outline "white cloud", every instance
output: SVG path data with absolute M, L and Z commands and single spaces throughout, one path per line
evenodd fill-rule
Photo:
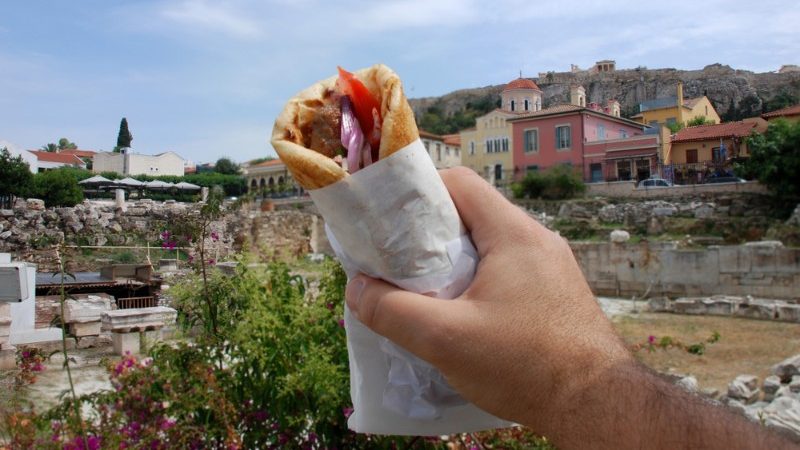
M 248 39 L 262 37 L 263 31 L 258 22 L 251 17 L 225 4 L 215 3 L 204 0 L 184 0 L 179 3 L 168 3 L 163 5 L 159 12 L 160 16 L 170 21 L 184 25 L 193 31 L 204 32 L 220 32 L 229 36 Z

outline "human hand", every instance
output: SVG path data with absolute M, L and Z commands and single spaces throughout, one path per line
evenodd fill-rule
M 598 306 L 565 240 L 539 224 L 509 202 L 470 169 L 454 168 L 440 173 L 478 250 L 481 260 L 474 280 L 466 292 L 455 300 L 444 301 L 404 291 L 384 282 L 359 275 L 347 287 L 347 302 L 353 314 L 367 326 L 436 366 L 463 396 L 483 409 L 500 417 L 530 425 L 541 431 L 547 430 L 556 410 L 582 389 L 582 385 L 609 366 L 631 358 Z

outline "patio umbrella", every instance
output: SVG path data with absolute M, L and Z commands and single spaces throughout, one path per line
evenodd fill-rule
M 85 179 L 79 182 L 81 185 L 98 187 L 102 186 L 111 185 L 115 183 L 113 181 L 99 175 L 97 175 L 90 178 Z
M 200 186 L 186 182 L 180 182 L 174 185 L 174 187 L 178 189 L 185 190 L 200 190 L 201 188 Z
M 160 180 L 155 180 L 145 183 L 145 187 L 150 190 L 166 190 L 176 186 L 172 183 L 168 183 Z
M 144 187 L 145 183 L 130 177 L 119 180 L 114 180 L 115 185 L 120 187 L 135 188 Z

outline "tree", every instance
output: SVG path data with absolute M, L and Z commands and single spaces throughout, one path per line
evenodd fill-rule
M 751 156 L 739 167 L 741 175 L 758 179 L 763 184 L 779 199 L 784 203 L 793 205 L 800 200 L 800 162 L 800 122 L 791 123 L 780 118 L 770 123 L 765 133 L 752 135 L 748 140 L 748 146 Z
M 47 206 L 72 206 L 83 201 L 83 192 L 78 183 L 78 178 L 76 175 L 76 169 L 70 168 L 64 168 L 37 173 L 34 177 L 34 194 L 37 198 L 41 198 Z
M 687 126 L 689 127 L 714 124 L 715 123 L 713 120 L 709 119 L 704 116 L 697 116 L 687 122 Z
M 75 143 L 70 141 L 66 138 L 63 137 L 59 139 L 58 144 L 58 150 L 61 151 L 71 149 L 76 149 L 78 148 L 76 144 Z
M 55 143 L 49 143 L 47 144 L 42 146 L 40 150 L 47 152 L 53 152 L 53 153 L 57 152 L 59 148 L 58 147 Z
M 2 148 L 0 151 L 0 197 L 7 196 L 15 197 L 28 195 L 33 184 L 33 176 L 27 163 L 19 156 L 12 157 L 7 148 Z
M 240 170 L 238 165 L 229 158 L 224 157 L 219 159 L 218 159 L 214 167 L 214 171 L 221 174 L 232 175 L 238 175 Z
M 119 149 L 131 147 L 131 143 L 133 139 L 132 135 L 128 128 L 127 120 L 124 116 L 121 120 L 117 141 L 117 145 L 114 150 L 115 152 L 119 152 Z

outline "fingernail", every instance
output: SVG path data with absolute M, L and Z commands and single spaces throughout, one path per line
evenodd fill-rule
M 360 277 L 353 279 L 347 286 L 346 289 L 346 301 L 348 306 L 353 314 L 357 316 L 358 309 L 360 304 L 362 294 L 366 283 L 364 279 Z

